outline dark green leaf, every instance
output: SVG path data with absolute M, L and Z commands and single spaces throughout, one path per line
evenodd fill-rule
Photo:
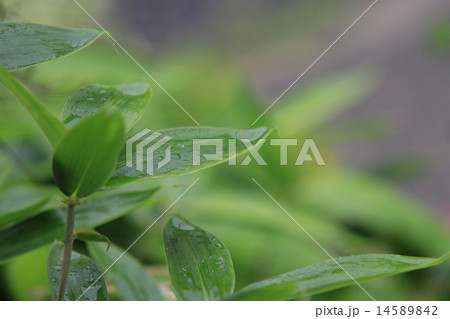
M 123 145 L 124 139 L 124 126 L 122 117 L 118 111 L 110 109 L 103 109 L 97 113 L 84 119 L 71 128 L 61 140 L 55 150 L 53 161 L 53 171 L 56 182 L 61 191 L 69 197 L 80 198 L 90 195 L 103 185 L 107 181 L 115 167 L 117 161 L 117 157 Z
M 184 219 L 178 216 L 172 216 L 164 228 L 164 243 L 167 261 L 172 287 L 179 300 L 220 300 L 231 294 L 234 290 L 235 276 L 230 254 L 225 246 L 217 237 L 210 233 L 189 223 Z
M 2 226 L 9 223 L 21 221 L 39 214 L 49 209 L 62 205 L 58 198 L 54 192 L 40 188 L 36 188 L 25 186 L 20 186 L 0 191 L 0 226 Z
M 26 220 L 0 232 L 0 261 L 16 256 L 51 243 L 56 239 L 63 239 L 65 232 L 66 209 L 62 208 L 51 210 L 40 215 Z M 121 217 L 135 210 L 149 201 L 150 198 L 159 188 L 153 188 L 145 191 L 112 193 L 104 195 L 100 193 L 93 198 L 82 202 L 81 205 L 76 207 L 75 222 L 75 227 L 92 228 L 99 226 Z
M 93 241 L 94 242 L 102 242 L 107 243 L 106 249 L 108 250 L 110 246 L 110 242 L 109 238 L 93 230 L 85 228 L 76 228 L 74 231 L 74 239 L 87 242 Z
M 14 94 L 33 118 L 45 135 L 53 147 L 55 147 L 63 135 L 66 131 L 66 129 L 62 123 L 50 112 L 50 110 L 37 100 L 33 94 L 26 88 L 12 75 L 1 66 L 0 67 L 0 82 L 2 82 L 4 86 Z
M 228 160 L 233 156 L 230 152 L 228 142 L 229 139 L 236 139 L 236 151 L 237 155 L 241 154 L 246 152 L 246 148 L 241 140 L 248 139 L 254 146 L 257 141 L 266 137 L 273 130 L 265 127 L 250 129 L 235 129 L 204 127 L 184 127 L 151 132 L 152 134 L 159 133 L 162 137 L 146 144 L 147 148 L 160 141 L 164 137 L 168 137 L 171 139 L 155 150 L 152 159 L 163 160 L 166 155 L 166 150 L 170 147 L 171 154 L 170 161 L 159 169 L 157 165 L 150 164 L 155 167 L 152 177 L 146 173 L 127 166 L 127 158 L 126 149 L 122 149 L 116 169 L 107 185 L 111 187 L 146 179 L 167 176 L 175 176 L 189 174 L 210 167 L 215 166 Z M 207 159 L 202 155 L 207 154 L 216 154 L 216 149 L 214 145 L 207 145 L 201 146 L 201 160 L 200 165 L 193 165 L 193 139 L 219 139 L 223 141 L 223 160 L 217 160 Z M 137 144 L 149 137 L 150 133 L 136 140 L 132 149 L 133 156 L 132 163 L 135 168 L 136 162 Z M 147 167 L 147 157 L 143 156 L 143 167 Z
M 25 68 L 40 63 L 58 58 L 75 52 L 87 46 L 97 39 L 103 32 L 95 29 L 71 29 L 28 23 L 1 22 L 0 25 L 0 64 L 10 71 Z
M 105 282 L 104 282 L 101 271 L 94 261 L 93 261 L 88 257 L 72 251 L 68 277 L 64 297 L 64 301 L 75 301 L 79 299 L 81 301 L 103 301 L 108 300 L 108 296 Z M 57 294 L 63 258 L 64 243 L 56 241 L 52 246 L 49 252 L 47 263 L 48 276 L 53 297 L 55 300 Z
M 89 243 L 88 248 L 91 255 L 98 264 L 104 270 L 113 265 L 108 271 L 106 275 L 116 287 L 117 291 L 124 300 L 131 301 L 160 300 L 164 300 L 163 296 L 154 280 L 149 276 L 144 267 L 138 260 L 128 253 L 124 253 L 122 249 L 113 244 L 107 252 L 104 244 L 98 243 Z
M 69 99 L 64 108 L 62 115 L 62 120 L 64 124 L 71 126 L 79 120 L 95 112 L 104 107 L 114 107 L 118 109 L 124 117 L 127 131 L 134 126 L 143 114 L 151 99 L 151 92 L 148 84 L 138 82 L 136 83 L 124 84 L 115 86 L 97 85 L 89 86 L 82 89 L 76 93 Z
M 320 263 L 295 270 L 260 282 L 254 283 L 244 288 L 233 295 L 230 299 L 237 300 L 291 300 L 324 292 L 355 284 L 348 274 L 341 269 L 343 268 L 359 283 L 372 279 L 389 276 L 420 269 L 426 268 L 440 264 L 450 257 L 450 252 L 441 258 L 430 258 L 403 256 L 399 255 L 375 254 L 349 256 L 336 258 L 339 265 L 331 259 Z

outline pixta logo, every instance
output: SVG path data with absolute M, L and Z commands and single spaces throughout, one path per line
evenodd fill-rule
M 237 152 L 237 142 L 242 143 L 249 154 L 245 158 L 240 165 L 247 165 L 254 159 L 257 164 L 262 166 L 267 164 L 259 152 L 260 148 L 268 141 L 265 139 L 259 139 L 253 144 L 249 139 L 230 139 L 226 140 L 220 139 L 193 139 L 193 165 L 200 165 L 202 159 L 210 160 L 223 161 L 227 156 L 229 165 L 238 165 L 236 160 Z M 301 166 L 306 161 L 315 161 L 319 165 L 323 166 L 325 163 L 322 156 L 313 139 L 306 139 L 303 144 L 294 165 Z M 270 146 L 280 146 L 280 165 L 288 165 L 288 146 L 297 146 L 299 142 L 295 139 L 270 139 Z M 213 153 L 202 153 L 201 150 L 202 146 L 214 146 L 215 152 Z M 224 145 L 228 144 L 228 150 L 226 157 L 224 153 Z
M 182 158 L 183 163 L 178 163 L 178 167 L 185 165 L 194 166 L 199 166 L 204 162 L 222 162 L 227 161 L 229 165 L 241 165 L 246 166 L 254 160 L 256 164 L 263 166 L 268 164 L 259 152 L 261 148 L 269 140 L 265 139 L 260 139 L 253 141 L 246 139 L 193 139 L 190 146 L 182 144 L 186 151 L 191 148 L 192 152 L 187 152 L 184 154 L 193 154 L 191 159 Z M 126 165 L 137 170 L 152 176 L 166 165 L 172 161 L 180 161 L 180 156 L 171 156 L 171 147 L 170 142 L 172 138 L 157 132 L 153 132 L 149 129 L 145 129 L 127 140 L 126 145 Z M 318 165 L 325 165 L 323 158 L 313 139 L 304 140 L 295 162 L 295 165 L 299 166 L 309 161 L 314 162 Z M 279 148 L 280 154 L 279 165 L 288 165 L 288 153 L 290 146 L 298 146 L 298 139 L 269 139 L 270 146 Z M 236 157 L 241 153 L 246 151 L 248 154 L 239 164 Z M 173 143 L 174 146 L 178 143 Z
M 155 152 L 166 144 L 172 137 L 164 136 L 158 132 L 153 132 L 148 129 L 144 129 L 144 130 L 135 135 L 127 140 L 126 145 L 126 165 L 137 170 L 148 174 L 153 177 L 155 164 L 158 169 L 160 169 L 168 163 L 170 162 L 171 156 L 171 149 L 170 145 L 165 147 L 165 156 L 156 163 L 154 164 Z

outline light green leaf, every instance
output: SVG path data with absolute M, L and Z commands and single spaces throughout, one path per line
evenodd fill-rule
M 276 205 L 260 189 L 248 190 L 244 192 L 242 188 L 216 187 L 203 184 L 196 186 L 196 191 L 185 198 L 181 210 L 186 218 L 220 237 L 232 255 L 236 272 L 239 268 L 240 286 L 248 284 L 254 281 L 263 279 L 323 260 L 323 253 L 314 242 L 309 239 L 287 215 L 279 215 L 284 212 Z M 284 202 L 283 207 L 296 219 L 300 220 L 302 225 L 325 247 L 333 251 L 339 251 L 340 255 L 357 254 L 362 254 L 383 246 L 376 238 L 366 238 L 352 232 L 339 223 L 322 216 L 315 211 Z M 255 260 L 264 260 L 264 267 L 257 267 L 259 272 L 255 273 Z M 301 246 L 301 253 L 297 252 Z
M 26 68 L 36 64 L 55 59 L 75 52 L 87 46 L 97 39 L 104 31 L 93 29 L 71 29 L 28 23 L 2 22 L 0 25 L 0 64 L 10 71 Z
M 132 149 L 133 154 L 132 159 L 133 169 L 127 166 L 126 148 L 122 150 L 116 169 L 107 185 L 111 187 L 118 186 L 136 181 L 167 176 L 175 176 L 189 174 L 222 163 L 235 156 L 229 151 L 228 139 L 236 139 L 236 155 L 244 154 L 247 150 L 242 140 L 247 138 L 251 144 L 255 145 L 257 141 L 266 137 L 272 132 L 272 128 L 262 127 L 251 129 L 235 129 L 204 127 L 184 127 L 151 132 L 134 141 Z M 142 142 L 151 135 L 156 133 L 161 134 L 160 137 L 146 144 L 145 150 L 159 142 L 165 137 L 171 138 L 168 141 L 154 151 L 152 159 L 157 159 L 158 162 L 165 158 L 167 149 L 170 148 L 170 161 L 162 167 L 151 164 L 154 168 L 152 177 L 145 172 L 136 170 L 137 149 L 137 145 Z M 193 165 L 193 139 L 202 139 L 209 140 L 220 139 L 223 143 L 222 151 L 223 157 L 221 160 L 207 159 L 203 156 L 206 154 L 216 154 L 216 149 L 214 145 L 203 145 L 200 149 L 200 165 Z M 143 168 L 148 167 L 147 156 L 143 156 Z
M 66 209 L 60 208 L 51 210 L 32 218 L 26 220 L 0 232 L 0 261 L 5 260 L 51 243 L 56 239 L 63 239 L 65 232 Z M 119 218 L 133 211 L 146 204 L 158 188 L 154 188 L 143 191 L 104 193 L 95 194 L 93 198 L 82 202 L 81 205 L 76 207 L 75 222 L 75 227 L 88 228 L 94 228 Z
M 75 301 L 79 299 L 81 301 L 103 301 L 108 300 L 108 295 L 106 285 L 102 277 L 101 278 L 102 273 L 98 266 L 88 257 L 72 251 L 68 276 L 64 297 L 64 301 Z M 63 258 L 64 244 L 57 240 L 52 246 L 49 252 L 47 263 L 48 276 L 53 297 L 56 300 Z
M 327 260 L 317 264 L 298 269 L 266 280 L 251 284 L 234 294 L 230 299 L 235 300 L 290 300 L 304 297 L 348 286 L 355 284 L 348 274 L 341 269 L 343 268 L 359 283 L 372 279 L 389 276 L 434 266 L 443 262 L 450 257 L 450 253 L 440 258 L 427 258 L 396 255 L 378 254 L 358 255 L 335 258 L 339 265 L 332 260 Z
M 84 119 L 71 128 L 61 140 L 55 150 L 53 161 L 53 171 L 56 183 L 62 192 L 69 197 L 80 198 L 90 195 L 103 185 L 107 181 L 115 167 L 117 161 L 117 157 L 123 145 L 124 139 L 124 127 L 123 120 L 118 111 L 109 109 L 103 109 L 97 113 Z
M 111 243 L 108 237 L 88 228 L 76 228 L 73 233 L 74 239 L 87 242 L 93 241 L 91 242 L 102 242 L 107 243 L 106 250 L 108 250 L 110 246 Z
M 271 122 L 280 128 L 281 133 L 289 137 L 299 136 L 312 130 L 323 124 L 333 116 L 354 105 L 368 94 L 374 88 L 376 78 L 373 71 L 364 70 L 358 69 L 358 70 L 321 81 L 306 88 L 301 90 L 297 93 L 275 108 L 270 115 L 272 119 Z
M 49 209 L 62 205 L 54 191 L 26 186 L 20 186 L 2 190 L 0 193 L 0 227 L 9 223 L 16 223 L 39 214 Z
M 98 243 L 88 243 L 88 249 L 92 257 L 104 271 L 113 265 L 108 271 L 106 275 L 116 287 L 119 294 L 123 299 L 129 301 L 164 300 L 163 296 L 158 287 L 156 282 L 152 279 L 146 271 L 143 265 L 129 253 L 125 253 L 121 248 L 113 244 L 107 252 L 104 244 Z
M 15 95 L 35 121 L 46 136 L 53 147 L 55 147 L 59 140 L 66 131 L 64 125 L 51 113 L 49 109 L 36 99 L 36 97 L 13 76 L 0 65 L 0 82 Z
M 51 293 L 48 280 L 47 265 L 47 260 L 50 244 L 41 248 L 20 256 L 2 266 L 4 276 L 2 282 L 7 288 L 11 300 L 29 301 L 44 300 L 48 300 Z
M 438 255 L 450 247 L 450 235 L 445 225 L 436 218 L 430 209 L 404 195 L 388 183 L 374 176 L 366 175 L 348 171 L 330 170 L 326 172 L 302 179 L 303 184 L 298 192 L 302 194 L 298 199 L 298 205 L 313 208 L 320 215 L 334 223 L 355 226 L 368 234 L 376 234 L 377 239 L 384 240 L 395 247 L 416 251 L 420 254 Z
M 149 85 L 145 83 L 137 82 L 114 86 L 98 85 L 94 85 L 83 88 L 73 95 L 67 102 L 63 110 L 62 117 L 63 124 L 70 126 L 86 116 L 96 112 L 100 109 L 106 107 L 115 107 L 120 111 L 125 120 L 126 128 L 128 130 L 135 125 L 142 116 L 151 99 L 151 93 Z
M 189 222 L 178 216 L 172 216 L 165 226 L 163 234 L 166 256 L 172 287 L 179 300 L 220 300 L 233 293 L 235 280 L 235 276 L 231 257 L 227 249 L 224 245 L 217 237 L 210 233 L 189 223 Z

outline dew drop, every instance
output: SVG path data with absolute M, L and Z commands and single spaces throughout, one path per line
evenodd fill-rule
M 182 223 L 179 226 L 180 229 L 183 230 L 190 231 L 196 229 L 190 225 Z

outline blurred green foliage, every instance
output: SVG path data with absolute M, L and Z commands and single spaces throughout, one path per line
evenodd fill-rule
M 439 53 L 448 54 L 450 47 L 450 20 L 445 20 L 434 24 L 429 32 L 429 43 L 433 49 L 435 49 Z
M 448 230 L 435 216 L 431 210 L 398 191 L 382 178 L 368 172 L 354 172 L 343 166 L 333 152 L 333 146 L 343 142 L 338 137 L 342 129 L 328 124 L 334 115 L 360 103 L 375 87 L 378 79 L 370 69 L 360 68 L 333 75 L 301 88 L 295 93 L 280 101 L 257 125 L 277 126 L 281 135 L 287 138 L 314 138 L 327 164 L 324 168 L 308 162 L 302 167 L 293 166 L 294 157 L 287 166 L 278 166 L 279 150 L 266 146 L 261 152 L 269 166 L 221 166 L 197 173 L 201 180 L 170 212 L 180 214 L 199 226 L 218 236 L 230 250 L 236 270 L 237 288 L 256 281 L 327 259 L 326 255 L 250 179 L 255 178 L 325 247 L 335 256 L 365 253 L 392 253 L 435 257 L 447 252 L 450 242 Z M 225 58 L 213 52 L 197 50 L 186 51 L 159 57 L 150 57 L 142 52 L 131 52 L 143 65 L 202 125 L 243 128 L 249 127 L 266 106 L 252 91 L 240 70 Z M 144 128 L 155 129 L 193 125 L 192 121 L 125 55 L 114 50 L 104 41 L 77 54 L 16 73 L 56 114 L 60 114 L 66 100 L 80 87 L 98 83 L 113 85 L 139 80 L 152 84 L 154 94 L 152 104 L 132 133 Z M 32 120 L 4 88 L 0 86 L 0 134 L 2 150 L 6 156 L 0 156 L 0 191 L 29 182 L 30 176 L 36 185 L 53 184 L 49 164 L 51 151 Z M 177 185 L 192 183 L 192 175 L 160 180 L 153 180 L 127 186 L 127 191 L 136 191 L 163 184 L 162 191 L 141 209 L 116 221 L 98 228 L 113 242 L 125 248 L 164 210 L 170 205 L 178 193 Z M 401 299 L 446 299 L 450 297 L 448 269 L 448 265 L 438 268 L 369 282 L 364 285 L 378 300 Z M 48 298 L 48 290 L 41 290 L 46 255 L 39 250 L 6 262 L 1 268 L 7 280 L 0 285 L 14 299 L 33 299 L 38 291 L 40 298 Z M 165 262 L 162 238 L 163 219 L 132 248 L 133 255 L 148 265 L 157 266 Z M 366 299 L 357 286 L 318 295 L 312 299 Z M 371 129 L 364 131 L 365 126 L 349 125 L 345 136 L 357 135 L 361 139 L 375 138 Z M 17 274 L 19 270 L 27 275 L 27 280 Z M 290 153 L 298 155 L 299 146 Z

